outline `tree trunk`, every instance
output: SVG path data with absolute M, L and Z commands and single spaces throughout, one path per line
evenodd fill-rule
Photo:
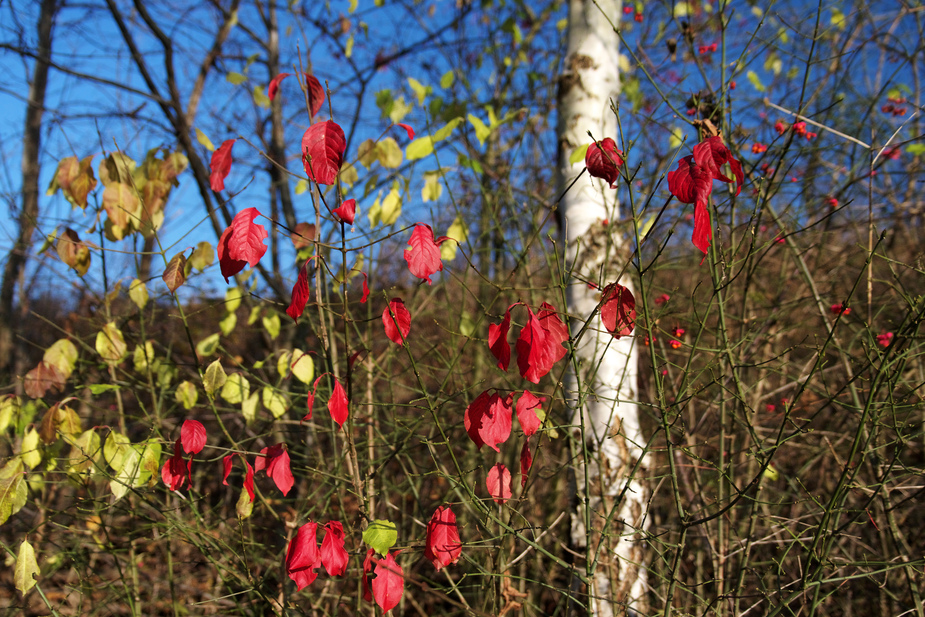
M 587 556 L 589 611 L 598 617 L 646 612 L 646 558 L 643 541 L 646 524 L 647 493 L 640 479 L 644 476 L 644 444 L 637 405 L 637 354 L 632 336 L 616 340 L 604 329 L 595 310 L 601 298 L 601 289 L 618 278 L 629 258 L 624 238 L 616 232 L 620 212 L 615 191 L 605 183 L 584 175 L 568 192 L 560 205 L 570 273 L 567 296 L 573 338 L 588 324 L 575 349 L 578 370 L 567 379 L 565 396 L 571 408 L 575 442 L 574 497 L 571 532 L 573 545 Z M 610 107 L 619 94 L 619 39 L 613 27 L 621 17 L 621 0 L 570 0 L 567 56 L 559 87 L 560 180 L 566 188 L 584 167 L 583 163 L 570 164 L 568 158 L 576 148 L 595 140 L 612 137 L 618 142 L 616 119 Z M 630 277 L 624 277 L 620 284 L 632 289 Z
M 57 0 L 43 0 L 37 25 L 38 45 L 33 77 L 30 87 L 23 139 L 21 168 L 22 172 L 22 202 L 18 220 L 18 234 L 4 268 L 2 282 L 0 286 L 0 372 L 16 366 L 16 345 L 13 338 L 14 292 L 32 246 L 32 238 L 38 215 L 39 181 L 40 167 L 39 160 L 42 120 L 48 78 L 54 20 L 58 7 Z

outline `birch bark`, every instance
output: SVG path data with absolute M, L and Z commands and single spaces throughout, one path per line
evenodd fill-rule
M 617 280 L 629 257 L 623 237 L 615 231 L 621 215 L 615 191 L 601 181 L 585 175 L 568 192 L 560 204 L 570 275 L 566 292 L 573 340 L 588 323 L 575 349 L 577 368 L 567 379 L 565 395 L 571 409 L 575 450 L 575 497 L 571 531 L 573 546 L 586 552 L 591 613 L 600 617 L 645 612 L 646 578 L 643 538 L 646 526 L 647 495 L 642 479 L 645 468 L 644 442 L 637 403 L 637 353 L 633 336 L 615 340 L 603 327 L 596 309 L 604 286 Z M 570 164 L 568 159 L 574 149 L 590 142 L 589 131 L 597 141 L 609 136 L 619 143 L 616 119 L 610 104 L 619 96 L 619 39 L 611 24 L 620 24 L 621 0 L 570 0 L 567 54 L 559 88 L 560 182 L 566 188 L 584 167 L 583 162 Z M 632 281 L 625 275 L 619 283 L 632 290 Z

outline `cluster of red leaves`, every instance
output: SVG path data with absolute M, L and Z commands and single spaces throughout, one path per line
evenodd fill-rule
M 345 547 L 345 536 L 343 526 L 339 521 L 331 521 L 324 526 L 325 534 L 319 551 L 317 540 L 317 531 L 318 523 L 310 522 L 302 525 L 288 545 L 286 560 L 286 570 L 288 575 L 296 584 L 298 589 L 301 590 L 312 583 L 317 577 L 316 569 L 323 566 L 329 576 L 342 576 L 346 571 L 350 556 Z
M 683 203 L 695 204 L 694 221 L 694 229 L 692 237 L 693 244 L 706 255 L 712 239 L 712 230 L 708 205 L 709 195 L 712 189 L 713 179 L 728 183 L 733 182 L 720 171 L 720 167 L 727 162 L 734 173 L 737 186 L 736 196 L 740 193 L 744 177 L 740 162 L 734 158 L 720 136 L 709 137 L 693 147 L 693 155 L 686 156 L 680 161 L 676 170 L 667 174 L 669 191 Z
M 404 586 L 404 574 L 402 569 L 395 560 L 391 552 L 388 552 L 384 558 L 376 558 L 374 549 L 368 549 L 363 566 L 362 583 L 364 600 L 369 601 L 375 600 L 384 613 L 396 606 L 401 598 Z M 372 571 L 374 576 L 372 584 L 369 583 L 369 575 Z
M 518 367 L 523 378 L 536 383 L 549 372 L 554 364 L 564 357 L 567 351 L 562 345 L 569 337 L 568 328 L 561 320 L 553 306 L 545 302 L 541 305 L 541 309 L 536 315 L 528 306 L 528 321 L 521 331 L 516 344 L 518 356 Z M 507 336 L 510 326 L 510 310 L 521 303 L 509 305 L 501 324 L 490 324 L 488 341 L 490 350 L 497 360 L 499 369 L 508 370 L 511 354 Z
M 247 264 L 254 268 L 268 249 L 263 240 L 269 236 L 267 231 L 263 226 L 252 222 L 260 213 L 256 208 L 248 208 L 236 214 L 231 224 L 222 234 L 219 240 L 217 251 L 221 272 L 227 283 L 229 278 L 240 272 Z
M 196 420 L 186 419 L 181 427 L 181 434 L 180 439 L 174 443 L 174 455 L 167 460 L 160 471 L 163 482 L 174 491 L 180 489 L 188 480 L 191 484 L 191 471 L 194 455 L 202 451 L 206 443 L 207 437 L 205 427 Z M 190 456 L 185 461 L 180 446 Z
M 325 100 L 325 94 L 324 89 L 318 79 L 313 75 L 303 72 L 308 92 L 310 110 L 313 117 L 318 114 Z M 268 97 L 272 102 L 278 93 L 281 82 L 286 78 L 292 74 L 288 73 L 279 73 L 270 83 L 268 87 Z
M 616 183 L 619 176 L 619 169 L 624 163 L 624 153 L 616 148 L 616 144 L 612 138 L 607 137 L 600 141 L 589 145 L 585 157 L 585 164 L 591 176 L 603 179 L 609 183 L 610 188 L 616 188 Z

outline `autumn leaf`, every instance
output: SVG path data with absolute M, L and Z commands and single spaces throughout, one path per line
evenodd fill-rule
M 256 224 L 252 221 L 261 213 L 255 208 L 248 208 L 238 213 L 234 218 L 231 225 L 224 231 L 219 241 L 217 250 L 221 271 L 226 281 L 239 272 L 249 263 L 254 268 L 268 249 L 263 240 L 268 237 L 268 233 L 262 225 Z
M 308 261 L 300 267 L 297 281 L 292 290 L 291 300 L 290 305 L 286 308 L 286 312 L 295 322 L 302 315 L 307 302 L 309 298 L 309 288 L 307 274 L 307 269 Z
M 210 165 L 210 185 L 212 190 L 217 192 L 224 190 L 224 181 L 230 172 L 232 161 L 231 151 L 236 139 L 225 140 L 222 145 L 212 154 Z
M 315 235 L 316 229 L 315 225 L 305 222 L 299 222 L 291 234 L 291 239 L 296 250 L 299 250 L 310 247 Z
M 15 563 L 13 577 L 15 587 L 24 597 L 36 583 L 36 578 L 40 572 L 32 545 L 25 539 L 21 545 Z
M 304 133 L 302 141 L 302 157 L 306 173 L 311 180 L 323 185 L 330 185 L 334 183 L 342 164 L 346 143 L 344 132 L 339 125 L 329 120 L 314 124 Z
M 497 360 L 497 367 L 504 371 L 507 371 L 510 361 L 511 352 L 507 337 L 510 325 L 510 308 L 508 308 L 503 319 L 500 324 L 489 324 L 488 342 L 490 350 Z
M 360 302 L 362 303 L 366 303 L 370 292 L 368 285 L 368 276 L 364 271 L 363 276 L 362 290 L 363 290 L 362 296 Z
M 499 444 L 504 443 L 510 435 L 512 427 L 512 407 L 513 393 L 504 399 L 497 393 L 489 394 L 487 390 L 479 395 L 467 408 L 464 414 L 464 426 L 470 437 L 480 450 L 482 445 L 486 445 L 500 453 Z
M 427 531 L 424 555 L 434 566 L 438 571 L 448 565 L 457 563 L 460 556 L 462 546 L 456 521 L 456 516 L 449 507 L 440 506 L 435 511 L 427 526 Z
M 341 428 L 348 417 L 348 411 L 349 403 L 344 389 L 336 378 L 334 378 L 334 388 L 330 399 L 327 406 L 331 416 Z
M 607 286 L 603 291 L 603 301 L 600 311 L 601 319 L 608 332 L 618 339 L 624 336 L 629 336 L 633 331 L 636 319 L 635 300 L 630 290 L 616 282 Z
M 195 454 L 201 452 L 206 443 L 207 437 L 206 430 L 203 424 L 196 420 L 186 419 L 181 428 L 181 437 L 180 441 L 185 452 L 189 454 Z
M 290 542 L 287 550 L 286 563 L 287 574 L 296 584 L 298 589 L 302 590 L 313 582 L 317 576 L 315 569 L 321 565 L 321 555 L 317 545 L 317 523 L 309 522 L 300 527 L 295 536 Z
M 25 393 L 31 398 L 41 398 L 45 396 L 46 392 L 50 389 L 60 392 L 62 391 L 66 382 L 66 377 L 57 366 L 47 361 L 43 360 L 33 369 L 28 372 L 23 379 L 23 385 Z
M 518 399 L 516 406 L 517 417 L 526 436 L 529 437 L 536 433 L 538 429 L 542 424 L 535 411 L 536 408 L 541 406 L 545 401 L 545 397 L 537 397 L 525 389 L 522 394 Z
M 372 589 L 373 597 L 382 610 L 386 612 L 397 606 L 403 593 L 404 583 L 403 570 L 395 561 L 391 553 L 388 553 L 384 559 L 380 559 L 374 571 L 375 577 L 372 583 Z
M 174 256 L 167 265 L 162 277 L 168 288 L 172 293 L 184 283 L 186 279 L 185 271 L 187 259 L 184 250 Z
M 322 564 L 327 572 L 331 576 L 342 576 L 346 571 L 349 560 L 349 555 L 345 548 L 345 539 L 343 526 L 340 522 L 332 521 L 325 525 L 325 536 L 322 542 L 320 552 L 320 556 Z
M 502 504 L 511 498 L 511 475 L 508 469 L 502 463 L 498 463 L 490 469 L 487 476 L 486 485 L 489 493 L 496 503 Z
M 90 263 L 90 254 L 89 249 L 86 244 L 81 241 L 77 233 L 68 227 L 58 239 L 56 244 L 57 252 L 62 261 L 77 272 L 80 277 L 84 276 L 89 269 Z
M 388 338 L 393 342 L 399 345 L 403 345 L 410 331 L 411 315 L 400 298 L 393 298 L 382 312 L 382 320 L 385 332 Z
M 250 500 L 253 501 L 254 497 L 254 490 L 253 481 L 254 471 L 253 467 L 249 464 L 244 456 L 239 454 L 246 467 L 246 473 L 244 485 Z M 223 465 L 224 469 L 223 480 L 223 485 L 229 486 L 227 480 L 233 466 L 233 462 L 236 455 L 232 454 L 223 457 Z
M 415 131 L 410 125 L 402 123 L 397 123 L 397 127 L 398 126 L 404 129 L 407 133 L 409 140 L 413 140 L 415 137 Z
M 585 164 L 591 176 L 602 179 L 608 182 L 611 188 L 616 188 L 616 183 L 619 177 L 619 169 L 624 163 L 623 152 L 616 148 L 616 144 L 612 138 L 607 137 L 597 143 L 590 144 L 585 155 Z
M 279 89 L 280 83 L 287 77 L 291 75 L 290 73 L 281 73 L 274 77 L 271 81 L 268 86 L 267 95 L 270 100 L 274 100 Z
M 410 271 L 413 275 L 432 284 L 430 276 L 436 272 L 443 270 L 443 266 L 439 246 L 447 239 L 445 236 L 435 240 L 432 229 L 428 224 L 417 223 L 409 241 L 409 248 L 405 249 L 404 256 Z
M 254 469 L 255 473 L 265 470 L 268 476 L 272 479 L 285 497 L 294 485 L 294 479 L 290 467 L 290 458 L 284 444 L 280 443 L 262 449 L 259 456 L 255 459 Z
M 354 223 L 356 212 L 356 204 L 354 199 L 348 199 L 343 202 L 341 206 L 333 210 L 333 213 L 343 222 L 350 225 Z
M 181 441 L 176 441 L 174 445 L 174 455 L 167 460 L 161 470 L 161 476 L 164 483 L 169 487 L 171 491 L 175 491 L 181 488 L 188 478 L 191 485 L 191 474 L 192 456 L 189 462 L 185 461 L 181 452 Z
M 524 487 L 527 481 L 529 471 L 532 466 L 533 458 L 529 449 L 529 445 L 527 441 L 525 441 L 520 454 L 521 478 L 521 486 Z
M 308 90 L 311 115 L 313 117 L 319 113 L 325 101 L 325 91 L 319 80 L 313 75 L 306 73 L 302 73 L 305 77 Z

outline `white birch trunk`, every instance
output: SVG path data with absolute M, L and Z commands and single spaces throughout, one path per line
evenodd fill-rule
M 642 549 L 648 496 L 640 479 L 644 474 L 644 464 L 630 477 L 636 463 L 643 455 L 644 442 L 637 405 L 637 354 L 632 336 L 616 340 L 605 330 L 595 309 L 601 298 L 601 288 L 616 281 L 629 256 L 616 224 L 621 218 L 615 190 L 586 174 L 568 191 L 560 205 L 571 276 L 566 294 L 573 338 L 591 320 L 576 350 L 579 371 L 568 378 L 565 396 L 571 407 L 576 443 L 576 509 L 572 514 L 572 545 L 583 548 L 590 559 L 599 559 L 590 581 L 591 611 L 598 617 L 646 611 L 646 557 Z M 567 161 L 575 148 L 591 142 L 588 130 L 597 141 L 609 136 L 619 143 L 616 119 L 609 105 L 619 94 L 619 40 L 610 23 L 618 24 L 621 16 L 621 0 L 570 0 L 567 54 L 559 92 L 560 181 L 565 188 L 584 167 L 583 161 L 572 165 Z M 632 290 L 632 281 L 626 276 L 619 282 Z

